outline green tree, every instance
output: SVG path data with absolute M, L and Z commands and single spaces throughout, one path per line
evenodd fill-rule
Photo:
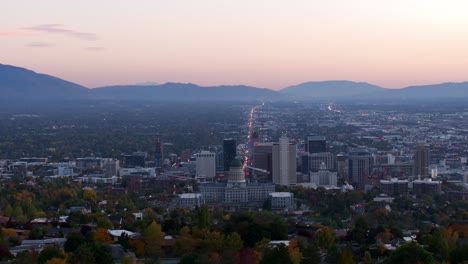
M 312 264 L 319 263 L 321 262 L 321 258 L 320 253 L 318 246 L 314 243 L 308 243 L 306 244 L 305 244 L 303 249 L 301 249 L 302 255 L 302 262 L 300 263 L 307 264 Z
M 227 249 L 232 250 L 237 252 L 238 251 L 243 247 L 243 242 L 239 234 L 235 232 L 233 232 L 225 237 L 224 242 L 224 247 L 225 251 Z
M 260 263 L 263 264 L 294 264 L 290 257 L 288 250 L 288 248 L 284 244 L 280 244 L 280 245 L 274 248 L 265 255 Z
M 79 246 L 85 242 L 85 240 L 83 236 L 80 232 L 74 232 L 69 234 L 66 241 L 64 245 L 64 251 L 67 252 L 74 252 Z
M 452 230 L 448 230 L 444 228 L 437 228 L 433 233 L 426 238 L 426 242 L 428 246 L 428 250 L 434 254 L 436 260 L 443 261 L 449 261 L 451 252 L 456 248 L 457 244 L 458 236 L 457 232 L 453 232 Z
M 421 263 L 427 264 L 431 264 L 435 263 L 434 259 L 431 253 L 426 250 L 418 244 L 414 242 L 409 242 L 411 243 L 406 243 L 401 246 L 395 250 L 386 260 L 385 258 L 384 264 L 423 264 Z
M 368 224 L 364 218 L 362 217 L 361 217 L 357 219 L 354 227 L 352 231 L 352 236 L 353 240 L 360 244 L 365 244 L 367 240 L 367 232 L 369 229 Z
M 40 253 L 38 257 L 38 263 L 40 264 L 44 264 L 49 260 L 53 259 L 54 258 L 60 258 L 65 259 L 65 255 L 63 251 L 57 246 L 46 246 Z
M 91 249 L 93 253 L 96 263 L 112 263 L 114 262 L 114 258 L 112 255 L 112 251 L 110 246 L 106 244 L 94 243 L 96 244 L 91 244 Z
M 208 228 L 210 225 L 210 216 L 208 206 L 205 204 L 204 203 L 197 211 L 197 226 L 201 228 Z
M 28 264 L 37 263 L 38 255 L 36 252 L 31 252 L 27 250 L 21 252 L 19 252 L 16 256 L 14 260 L 13 259 L 12 264 Z
M 5 213 L 4 211 L 5 216 L 11 217 L 13 212 L 13 209 L 11 205 L 9 204 L 8 203 L 5 209 Z

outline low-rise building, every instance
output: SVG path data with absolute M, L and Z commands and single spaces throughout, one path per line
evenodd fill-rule
M 204 196 L 200 193 L 185 193 L 179 195 L 178 204 L 179 207 L 184 208 L 190 208 L 199 207 L 203 204 L 205 203 L 203 197 Z
M 391 178 L 393 179 L 385 180 L 380 180 L 380 188 L 382 192 L 388 195 L 395 195 L 406 194 L 408 191 L 408 180 L 400 180 L 396 178 Z
M 287 192 L 273 192 L 269 194 L 269 198 L 271 202 L 271 208 L 274 210 L 283 210 L 287 209 L 291 210 L 294 209 L 294 197 L 293 193 Z
M 426 178 L 422 180 L 416 180 L 412 182 L 413 188 L 412 192 L 415 194 L 440 194 L 441 192 L 441 181 L 434 181 L 430 178 Z

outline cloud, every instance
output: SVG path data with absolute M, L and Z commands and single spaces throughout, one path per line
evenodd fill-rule
M 90 51 L 102 51 L 106 49 L 103 47 L 86 47 L 85 50 Z
M 97 35 L 93 33 L 82 32 L 69 29 L 65 28 L 65 26 L 61 24 L 41 24 L 43 25 L 38 25 L 36 26 L 23 28 L 23 29 L 37 32 L 55 34 L 60 34 L 85 40 L 97 40 Z
M 28 47 L 41 48 L 46 47 L 50 47 L 54 46 L 54 45 L 50 43 L 38 42 L 30 42 L 26 44 Z
M 26 31 L 0 31 L 0 37 L 9 37 L 26 36 L 35 34 L 34 32 Z

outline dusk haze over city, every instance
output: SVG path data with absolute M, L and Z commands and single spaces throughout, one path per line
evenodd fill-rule
M 1 63 L 23 67 L 62 78 L 90 88 L 118 84 L 181 82 L 207 86 L 240 84 L 274 89 L 278 89 L 308 81 L 345 80 L 367 82 L 387 88 L 400 88 L 404 86 L 466 81 L 468 65 L 468 2 L 461 0 L 448 1 L 420 0 L 373 1 L 369 0 L 347 1 L 332 0 L 328 1 L 243 1 L 210 0 L 192 1 L 161 1 L 145 0 L 137 1 L 64 1 L 54 0 L 34 1 L 20 0 L 3 2 L 0 20 L 0 33 Z
M 468 0 L 399 0 L 290 0 L 192 0 L 80 0 L 13 0 L 0 4 L 0 264 L 399 264 L 468 264 Z

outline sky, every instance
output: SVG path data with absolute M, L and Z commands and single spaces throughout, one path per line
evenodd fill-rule
M 138 0 L 134 1 L 112 0 L 85 0 L 75 1 L 53 0 L 15 0 L 2 2 L 0 13 L 0 63 L 13 65 L 56 76 L 90 88 L 118 84 L 181 82 L 203 85 L 240 84 L 276 89 L 309 81 L 346 80 L 369 82 L 386 88 L 399 88 L 411 85 L 468 81 L 468 0 L 395 0 L 389 1 L 367 0 L 283 0 Z

